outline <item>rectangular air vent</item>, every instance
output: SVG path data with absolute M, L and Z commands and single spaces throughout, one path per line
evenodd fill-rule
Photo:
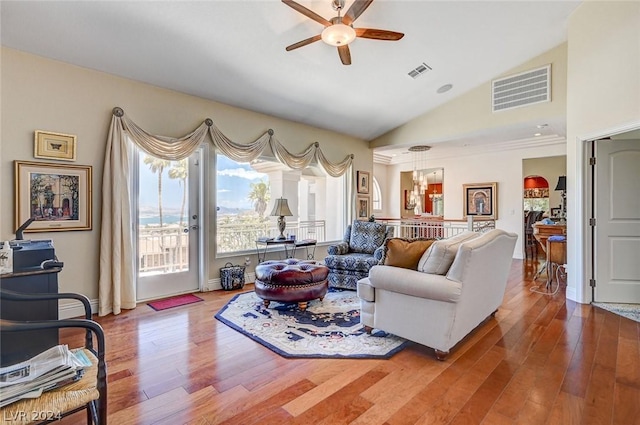
M 551 65 L 550 65 L 492 81 L 492 111 L 494 112 L 506 110 L 529 105 L 542 102 L 547 102 L 551 100 Z
M 409 72 L 408 71 L 408 75 L 414 79 L 426 72 L 432 70 L 432 68 L 425 63 L 424 62 L 417 67 Z

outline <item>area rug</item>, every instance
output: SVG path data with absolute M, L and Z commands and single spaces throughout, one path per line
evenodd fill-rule
M 627 318 L 635 321 L 640 323 L 640 305 L 638 304 L 609 303 L 591 303 L 595 306 Z
M 330 290 L 322 301 L 316 300 L 310 302 L 306 311 L 300 311 L 295 303 L 287 303 L 271 302 L 269 308 L 265 308 L 262 300 L 252 292 L 238 294 L 225 305 L 215 316 L 220 321 L 284 357 L 291 358 L 389 358 L 404 348 L 407 343 L 404 339 L 377 330 L 370 335 L 365 332 L 360 322 L 360 303 L 355 291 Z
M 147 303 L 150 307 L 157 311 L 165 310 L 171 308 L 199 302 L 204 300 L 192 294 L 185 294 Z

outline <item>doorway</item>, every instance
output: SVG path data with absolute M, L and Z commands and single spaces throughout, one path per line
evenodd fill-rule
M 199 194 L 202 180 L 200 163 L 203 163 L 203 147 L 187 158 L 179 161 L 162 160 L 139 150 L 136 155 L 134 175 L 136 178 L 134 219 L 136 224 L 137 278 L 137 301 L 144 301 L 200 290 L 200 270 L 202 261 L 200 250 L 202 235 L 200 227 L 201 206 Z
M 555 190 L 559 176 L 566 175 L 566 155 L 523 159 L 523 236 L 523 258 L 533 257 L 536 261 L 538 254 L 542 255 L 544 251 L 538 245 L 533 236 L 533 231 L 528 235 L 528 221 L 538 221 L 546 217 L 554 217 L 560 209 L 562 201 L 562 192 Z M 536 215 L 530 216 L 531 211 L 536 211 Z
M 591 301 L 622 303 L 640 303 L 640 266 L 638 260 L 640 249 L 640 190 L 638 184 L 640 180 L 640 130 L 592 142 L 592 151 L 595 156 L 595 163 L 591 168 L 591 180 L 593 187 L 593 199 L 591 215 L 595 224 L 592 241 L 594 288 Z

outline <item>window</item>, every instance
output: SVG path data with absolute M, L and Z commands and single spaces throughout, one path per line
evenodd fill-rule
M 524 198 L 524 211 L 542 211 L 544 212 L 549 211 L 549 197 L 545 198 Z
M 325 174 L 320 166 L 311 166 L 303 170 L 292 170 L 272 158 L 261 158 L 250 163 L 238 163 L 221 154 L 216 154 L 216 218 L 217 254 L 225 254 L 256 250 L 255 240 L 260 237 L 278 237 L 276 217 L 269 216 L 274 204 L 274 198 L 284 197 L 287 201 L 293 217 L 285 217 L 286 223 L 285 234 L 295 234 L 297 239 L 315 239 L 319 242 L 340 240 L 346 226 L 346 190 L 344 177 L 333 178 Z
M 373 182 L 373 190 L 372 207 L 374 212 L 377 211 L 382 211 L 382 207 L 381 192 L 379 184 L 376 178 L 374 176 L 372 180 Z

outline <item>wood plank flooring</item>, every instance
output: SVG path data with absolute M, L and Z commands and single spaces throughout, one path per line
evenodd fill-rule
M 529 291 L 539 262 L 531 260 L 514 260 L 503 304 L 494 318 L 489 319 L 457 346 L 445 362 L 436 361 L 433 349 L 413 344 L 389 360 L 311 359 L 285 359 L 216 320 L 213 315 L 237 292 L 218 291 L 199 294 L 206 301 L 158 312 L 143 304 L 118 316 L 97 318 L 107 333 L 109 396 L 109 424 L 202 424 L 361 424 L 366 425 L 453 424 L 511 425 L 560 424 L 640 424 L 640 324 L 595 307 L 565 300 L 564 285 L 554 297 Z M 81 344 L 81 334 L 70 331 L 63 334 L 63 343 Z M 62 420 L 63 424 L 85 423 L 85 414 L 79 413 Z

